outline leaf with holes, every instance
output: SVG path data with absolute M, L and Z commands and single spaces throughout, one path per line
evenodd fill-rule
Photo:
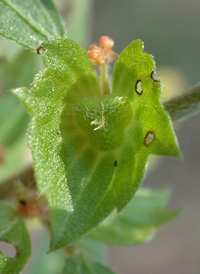
M 50 37 L 65 36 L 66 32 L 62 20 L 56 10 L 55 6 L 51 0 L 0 0 L 0 34 L 4 36 L 9 39 L 13 40 L 19 44 L 27 48 L 31 49 L 36 50 L 39 45 L 45 40 Z
M 90 234 L 91 237 L 99 241 L 109 245 L 121 245 L 126 246 L 140 244 L 151 240 L 156 230 L 168 222 L 176 217 L 180 214 L 180 210 L 174 210 L 164 209 L 170 193 L 168 189 L 164 190 L 157 190 L 139 189 L 135 196 L 127 206 L 119 213 L 114 212 L 98 226 L 96 230 Z
M 13 259 L 6 256 L 0 252 L 0 274 L 7 274 L 16 273 L 14 274 L 20 273 L 24 266 L 27 262 L 29 257 L 30 257 L 31 251 L 30 238 L 26 228 L 24 224 L 16 215 L 12 210 L 1 202 L 0 203 L 0 241 L 5 241 L 3 242 L 9 243 L 15 247 L 16 251 L 16 255 Z
M 14 91 L 33 118 L 29 131 L 29 144 L 32 150 L 35 173 L 40 192 L 46 196 L 51 210 L 52 228 L 51 250 L 71 244 L 89 230 L 93 228 L 109 214 L 115 208 L 121 210 L 131 199 L 138 187 L 144 175 L 148 154 L 161 154 L 175 156 L 180 156 L 178 145 L 168 116 L 161 104 L 159 98 L 161 91 L 161 84 L 150 77 L 155 65 L 152 57 L 142 52 L 142 41 L 134 41 L 120 56 L 115 65 L 113 81 L 113 91 L 109 96 L 101 95 L 97 74 L 84 50 L 72 40 L 61 38 L 47 41 L 42 44 L 44 50 L 43 59 L 46 70 L 36 76 L 32 89 L 21 88 Z
M 83 274 L 115 274 L 112 270 L 103 265 L 99 263 L 91 262 L 87 261 L 82 258 L 69 257 L 66 261 L 65 266 L 63 270 L 63 274 L 72 274 L 76 273 Z

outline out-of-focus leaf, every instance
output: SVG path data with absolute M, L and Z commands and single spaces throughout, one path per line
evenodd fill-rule
M 42 64 L 40 56 L 38 56 L 26 50 L 21 50 L 18 54 L 15 58 L 15 59 L 9 62 L 6 62 L 0 65 L 0 89 L 4 92 L 10 89 L 16 88 L 20 86 L 26 85 L 29 86 L 31 82 L 32 84 L 33 78 L 38 71 L 42 69 Z
M 90 43 L 92 29 L 93 23 L 92 25 L 93 17 L 93 10 L 92 12 L 93 6 L 93 0 L 83 0 L 85 1 L 79 0 L 69 0 L 70 8 L 70 12 L 69 17 L 67 21 L 68 27 L 68 36 L 72 39 L 79 43 L 83 46 L 87 47 Z
M 96 240 L 101 241 L 107 244 L 112 245 L 133 245 L 143 243 L 150 240 L 153 236 L 157 229 L 159 228 L 179 215 L 180 211 L 178 210 L 169 210 L 164 208 L 169 198 L 170 191 L 168 189 L 160 190 L 156 190 L 140 189 L 136 194 L 130 203 L 119 213 L 114 212 L 98 226 L 96 230 L 89 235 Z
M 1 202 L 0 203 L 0 241 L 4 241 L 9 243 L 16 248 L 16 254 L 15 258 L 9 258 L 0 252 L 0 274 L 16 274 L 20 273 L 24 266 L 27 262 L 29 257 L 30 257 L 31 251 L 30 238 L 26 228 L 24 224 L 15 214 L 12 210 Z
M 30 121 L 30 117 L 27 113 L 24 108 L 13 94 L 12 94 L 7 90 L 23 85 L 30 85 L 36 72 L 41 68 L 41 64 L 40 57 L 33 54 L 33 53 L 26 51 L 21 51 L 18 55 L 13 61 L 1 65 L 0 70 L 0 86 L 3 92 L 3 96 L 0 100 L 0 147 L 4 149 L 4 156 L 0 162 L 0 182 L 5 180 L 19 172 L 29 164 L 30 160 L 28 160 L 26 139 L 25 134 L 27 128 Z
M 65 36 L 65 29 L 62 21 L 54 6 L 53 2 L 50 0 L 0 0 L 0 34 L 4 36 L 9 39 L 13 40 L 17 43 L 27 48 L 31 49 L 35 51 L 42 42 L 48 38 L 52 37 Z
M 60 38 L 61 39 L 51 39 L 42 44 L 44 51 L 43 58 L 45 70 L 36 76 L 32 89 L 22 88 L 14 90 L 16 94 L 33 118 L 29 131 L 29 144 L 32 149 L 35 173 L 40 192 L 46 196 L 51 210 L 52 224 L 52 231 L 51 250 L 65 246 L 70 245 L 88 231 L 94 227 L 116 208 L 120 210 L 129 202 L 137 189 L 144 175 L 148 154 L 157 154 L 175 156 L 180 157 L 178 144 L 171 125 L 169 117 L 160 102 L 161 84 L 157 82 L 150 75 L 155 66 L 152 56 L 142 52 L 142 42 L 137 40 L 132 43 L 120 56 L 114 68 L 113 92 L 108 96 L 101 96 L 97 74 L 84 50 L 72 40 Z
M 30 158 L 27 147 L 26 146 L 26 138 L 24 137 L 19 140 L 10 147 L 1 147 L 1 149 L 5 150 L 4 154 L 3 159 L 0 164 L 0 184 L 4 183 L 6 180 L 19 173 L 27 167 L 30 163 Z
M 98 263 L 90 262 L 85 260 L 81 258 L 70 257 L 68 258 L 67 258 L 65 266 L 63 272 L 63 274 L 115 274 L 112 270 Z
M 19 172 L 29 164 L 29 162 L 27 159 L 27 153 L 28 153 L 27 149 L 25 133 L 27 127 L 30 120 L 30 117 L 13 94 L 7 94 L 0 102 L 0 147 L 4 150 L 4 154 L 0 163 L 0 183 L 7 179 Z
M 34 251 L 33 255 L 30 259 L 29 263 L 26 269 L 27 273 L 32 274 L 45 273 L 52 274 L 56 274 L 61 273 L 66 260 L 66 254 L 61 250 L 46 254 L 49 246 L 49 236 L 45 233 L 40 233 L 39 239 L 33 244 L 37 247 L 34 247 Z M 106 259 L 106 254 L 105 245 L 101 243 L 90 238 L 86 237 L 85 239 L 82 239 L 76 243 L 74 247 L 76 251 L 76 253 L 80 254 L 84 254 L 84 255 L 88 260 L 93 261 L 97 263 L 105 263 Z
M 107 252 L 106 248 L 104 244 L 98 241 L 92 239 L 88 237 L 85 238 L 80 240 L 75 243 L 75 247 L 78 251 L 86 256 L 92 261 L 94 261 L 100 263 L 105 263 L 107 258 Z
M 17 44 L 11 40 L 6 38 L 2 36 L 0 36 L 0 71 L 1 69 L 2 64 L 3 64 L 7 61 L 12 61 L 22 49 L 23 47 L 21 45 Z
M 91 273 L 98 274 L 116 274 L 116 272 L 115 272 L 109 268 L 104 266 L 104 265 L 97 263 L 92 263 L 91 266 L 92 271 L 94 271 Z
M 25 133 L 28 123 L 30 120 L 29 116 L 25 111 L 24 109 L 16 99 L 16 97 L 11 94 L 7 95 L 4 99 L 0 101 L 0 144 L 6 148 L 7 148 L 11 146 L 21 138 Z

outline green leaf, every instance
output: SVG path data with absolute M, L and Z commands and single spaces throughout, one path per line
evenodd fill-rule
M 90 235 L 94 239 L 105 243 L 109 245 L 134 245 L 143 243 L 151 240 L 158 228 L 159 228 L 179 215 L 180 211 L 178 210 L 172 210 L 164 209 L 166 203 L 169 197 L 170 192 L 168 189 L 164 190 L 156 190 L 140 189 L 136 194 L 130 203 L 119 213 L 114 212 L 97 227 Z
M 0 0 L 0 34 L 4 36 L 9 39 L 13 40 L 19 44 L 25 47 L 36 51 L 37 47 L 47 38 L 61 36 L 65 36 L 65 31 L 63 23 L 57 12 L 53 3 L 51 0 Z
M 71 244 L 85 233 L 94 227 L 107 216 L 116 207 L 120 210 L 128 203 L 137 189 L 144 175 L 148 154 L 159 154 L 179 156 L 178 145 L 171 126 L 170 120 L 159 100 L 161 85 L 150 78 L 150 73 L 153 67 L 152 57 L 143 58 L 142 47 L 138 47 L 139 41 L 135 41 L 121 55 L 115 66 L 114 78 L 121 76 L 116 73 L 120 68 L 122 75 L 125 62 L 123 57 L 126 52 L 132 50 L 139 56 L 136 63 L 132 60 L 132 68 L 142 67 L 141 76 L 144 83 L 144 93 L 140 96 L 133 90 L 134 95 L 128 94 L 124 88 L 118 89 L 116 85 L 118 81 L 114 79 L 114 86 L 113 93 L 108 96 L 101 96 L 97 75 L 88 58 L 86 52 L 82 49 L 72 40 L 63 38 L 47 41 L 42 45 L 45 51 L 43 58 L 45 70 L 36 76 L 32 89 L 21 88 L 14 91 L 33 118 L 29 131 L 29 144 L 32 149 L 35 173 L 40 192 L 46 196 L 51 209 L 52 223 L 52 233 L 51 250 Z M 134 88 L 136 79 L 132 76 L 126 80 L 131 82 Z M 148 73 L 145 64 L 150 68 Z
M 70 257 L 68 258 L 67 258 L 65 266 L 63 272 L 63 274 L 114 274 L 114 272 L 106 267 L 98 263 L 91 262 L 87 262 L 87 261 L 81 258 Z
M 30 257 L 31 251 L 30 238 L 28 233 L 24 224 L 15 214 L 12 210 L 1 202 L 0 203 L 0 241 L 8 242 L 16 248 L 16 254 L 15 258 L 9 258 L 0 252 L 0 274 L 9 274 L 14 273 L 16 274 L 21 272 L 24 266 L 27 262 L 29 257 Z

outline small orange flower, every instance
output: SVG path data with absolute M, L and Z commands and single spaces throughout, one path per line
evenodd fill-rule
M 114 46 L 114 42 L 110 37 L 106 36 L 101 36 L 99 40 L 99 46 L 95 44 L 92 44 L 89 48 L 88 52 L 88 56 L 92 62 L 93 64 L 98 66 L 104 64 L 104 63 L 108 63 L 116 59 L 117 58 L 117 54 L 112 51 L 112 49 Z

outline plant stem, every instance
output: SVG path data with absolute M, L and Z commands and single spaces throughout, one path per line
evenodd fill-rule
M 110 93 L 109 77 L 108 69 L 108 65 L 109 64 L 105 63 L 101 65 L 100 66 L 100 76 L 101 84 L 102 94 L 105 95 Z
M 200 84 L 197 85 L 193 87 L 192 87 L 186 92 L 177 97 L 176 97 L 165 103 L 164 102 L 164 106 L 166 110 L 169 114 L 172 120 L 173 121 L 180 120 L 184 120 L 200 112 Z

